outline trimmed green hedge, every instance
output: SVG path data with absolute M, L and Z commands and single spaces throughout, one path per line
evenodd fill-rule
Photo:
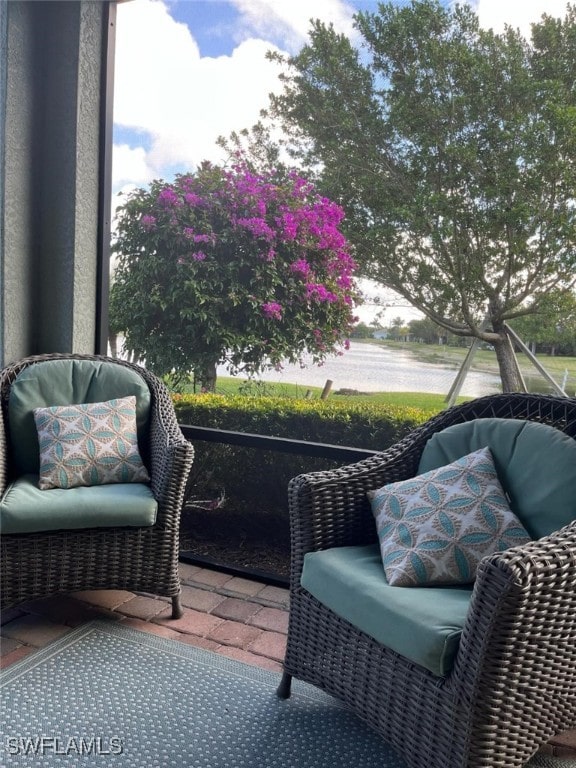
M 179 423 L 297 439 L 378 450 L 387 448 L 430 417 L 431 413 L 416 408 L 376 405 L 346 401 L 298 399 L 294 398 L 229 396 L 211 394 L 173 395 Z
M 298 474 L 336 467 L 343 462 L 219 444 L 205 441 L 194 441 L 196 454 L 183 511 L 182 536 L 184 549 L 195 549 L 195 543 L 206 537 L 207 530 L 214 541 L 237 541 L 289 550 L 287 487 L 289 480 Z M 266 397 L 227 396 L 208 394 L 172 396 L 180 424 L 214 428 L 376 450 L 384 450 L 433 415 L 415 408 L 376 405 L 345 401 Z

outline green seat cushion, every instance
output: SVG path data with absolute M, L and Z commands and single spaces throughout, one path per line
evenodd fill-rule
M 117 398 L 136 396 L 136 417 L 139 442 L 144 440 L 149 417 L 151 396 L 146 382 L 136 371 L 117 364 L 104 361 L 62 359 L 39 362 L 25 368 L 11 385 L 8 409 L 8 427 L 10 454 L 13 474 L 37 474 L 39 469 L 39 446 L 33 410 L 42 407 L 102 402 Z
M 548 535 L 576 519 L 576 440 L 557 429 L 541 423 L 511 419 L 486 418 L 454 425 L 434 435 L 425 446 L 418 469 L 419 474 L 438 468 L 472 452 L 488 446 L 491 451 L 500 481 L 509 498 L 510 507 L 534 540 Z
M 39 490 L 37 475 L 24 475 L 9 485 L 0 502 L 0 526 L 2 534 L 16 534 L 55 530 L 81 529 L 98 527 L 151 526 L 156 522 L 157 504 L 149 485 L 136 483 L 103 485 L 62 489 Z
M 390 586 L 386 581 L 378 544 L 367 546 L 341 547 L 305 554 L 301 585 L 319 601 L 339 616 L 380 643 L 438 676 L 446 676 L 451 670 L 468 610 L 472 591 L 472 586 L 417 587 L 405 588 Z

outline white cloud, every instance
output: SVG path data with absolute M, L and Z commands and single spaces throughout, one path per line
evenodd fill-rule
M 150 154 L 150 161 L 154 166 L 164 163 L 196 165 L 202 159 L 219 160 L 223 153 L 214 143 L 219 135 L 227 136 L 232 130 L 249 127 L 258 120 L 260 110 L 267 105 L 269 92 L 279 89 L 278 67 L 265 62 L 265 53 L 272 47 L 265 41 L 252 39 L 244 42 L 238 46 L 230 57 L 202 58 L 193 68 L 196 81 L 190 84 L 190 101 L 173 107 L 170 112 L 170 118 L 157 128 Z
M 539 22 L 543 13 L 557 17 L 564 17 L 566 9 L 566 0 L 477 0 L 471 3 L 478 14 L 481 25 L 488 28 L 492 27 L 497 32 L 502 32 L 506 23 L 515 28 L 519 28 L 524 36 L 529 39 L 531 30 L 530 23 Z
M 355 32 L 352 25 L 352 16 L 356 9 L 341 0 L 316 0 L 312 3 L 292 0 L 231 0 L 241 14 L 242 24 L 264 36 L 282 40 L 282 44 L 291 50 L 297 49 L 304 44 L 308 36 L 311 18 L 320 19 L 325 23 L 332 23 L 336 31 L 354 38 Z
M 115 189 L 128 182 L 135 184 L 144 184 L 150 181 L 154 178 L 154 174 L 153 170 L 148 163 L 146 153 L 143 147 L 131 148 L 125 144 L 114 144 L 113 187 Z
M 190 169 L 204 159 L 220 161 L 223 153 L 214 143 L 219 135 L 227 135 L 233 130 L 251 126 L 258 119 L 260 110 L 267 105 L 269 92 L 279 89 L 278 66 L 265 59 L 266 51 L 274 47 L 268 41 L 248 38 L 235 48 L 231 56 L 203 57 L 187 26 L 177 22 L 170 16 L 164 3 L 157 0 L 136 0 L 118 6 L 114 119 L 117 125 L 142 132 L 147 138 L 141 142 L 149 148 L 142 157 L 143 147 L 120 150 L 114 157 L 114 176 L 120 180 L 126 180 L 125 170 L 117 171 L 117 164 L 134 163 L 134 171 L 144 180 L 147 173 L 151 178 L 165 177 L 170 168 Z

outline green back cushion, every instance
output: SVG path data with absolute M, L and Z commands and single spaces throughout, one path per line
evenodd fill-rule
M 576 440 L 557 429 L 540 423 L 511 419 L 486 418 L 454 425 L 434 435 L 425 446 L 418 469 L 419 474 L 444 465 L 488 445 L 492 453 L 499 478 L 510 499 L 510 507 L 534 539 L 548 535 L 576 519 Z
M 85 360 L 51 360 L 34 364 L 24 369 L 12 384 L 8 407 L 8 428 L 13 470 L 17 475 L 29 473 L 39 474 L 39 451 L 37 433 L 33 412 L 33 408 L 50 406 L 100 402 L 132 395 L 136 396 L 136 412 L 139 443 L 144 438 L 149 417 L 151 396 L 147 384 L 137 372 L 114 363 Z

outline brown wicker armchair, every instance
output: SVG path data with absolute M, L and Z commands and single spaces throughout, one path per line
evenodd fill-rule
M 193 448 L 184 438 L 178 426 L 170 397 L 163 383 L 147 370 L 127 362 L 101 356 L 69 354 L 52 354 L 26 358 L 3 369 L 0 374 L 0 496 L 4 495 L 8 484 L 14 479 L 14 468 L 11 454 L 8 404 L 12 387 L 19 374 L 33 366 L 48 361 L 90 361 L 106 367 L 115 383 L 117 375 L 114 370 L 129 370 L 137 375 L 149 404 L 144 428 L 138 428 L 138 442 L 141 455 L 150 475 L 150 488 L 157 503 L 156 521 L 153 525 L 81 528 L 70 530 L 49 530 L 1 536 L 1 605 L 5 607 L 59 592 L 105 589 L 122 589 L 147 592 L 172 598 L 172 616 L 177 619 L 181 614 L 178 563 L 180 514 L 185 486 L 193 459 Z M 120 389 L 107 393 L 110 399 L 134 394 L 115 384 Z
M 289 483 L 292 547 L 289 631 L 283 678 L 277 695 L 288 698 L 292 675 L 317 686 L 340 699 L 392 744 L 412 768 L 520 768 L 544 744 L 557 734 L 576 727 L 576 495 L 574 501 L 574 522 L 545 538 L 484 559 L 479 568 L 454 665 L 447 677 L 440 677 L 384 647 L 327 608 L 299 584 L 306 552 L 376 542 L 376 530 L 366 491 L 415 475 L 424 445 L 432 435 L 453 424 L 489 417 L 536 421 L 555 427 L 576 439 L 576 399 L 522 394 L 486 396 L 450 409 L 426 423 L 389 450 L 346 468 L 298 476 Z

